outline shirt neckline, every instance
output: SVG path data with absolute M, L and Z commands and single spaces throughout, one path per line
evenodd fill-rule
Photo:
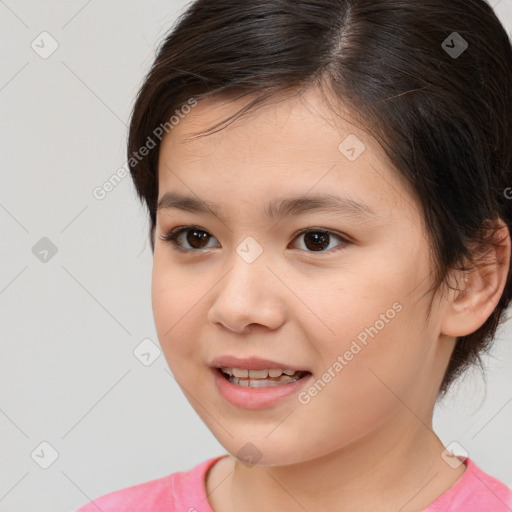
M 443 504 L 443 502 L 455 495 L 465 486 L 475 469 L 475 464 L 469 457 L 463 458 L 457 456 L 466 467 L 464 472 L 452 485 L 425 508 L 423 512 L 429 512 L 432 507 L 436 507 Z M 208 508 L 204 512 L 214 512 L 211 506 L 207 496 L 206 479 L 208 472 L 216 462 L 223 458 L 228 456 L 230 454 L 224 454 L 207 460 L 204 464 L 203 469 L 200 475 L 201 482 L 202 496 Z

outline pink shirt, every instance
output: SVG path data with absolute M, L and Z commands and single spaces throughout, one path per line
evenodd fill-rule
M 208 469 L 225 454 L 205 461 L 188 471 L 179 472 L 157 479 L 112 492 L 102 496 L 80 508 L 77 512 L 213 512 L 206 497 L 205 478 Z M 511 490 L 498 480 L 479 469 L 468 457 L 465 461 L 467 469 L 456 483 L 426 508 L 423 512 L 510 512 L 512 508 Z

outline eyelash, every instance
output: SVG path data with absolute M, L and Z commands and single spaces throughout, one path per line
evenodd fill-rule
M 160 239 L 165 243 L 170 244 L 173 249 L 181 253 L 199 253 L 204 249 L 187 249 L 182 247 L 177 240 L 181 233 L 194 230 L 209 234 L 209 232 L 198 226 L 190 225 L 192 226 L 182 226 L 165 233 L 160 234 Z M 300 249 L 304 252 L 313 254 L 318 253 L 331 253 L 343 248 L 347 245 L 353 243 L 347 237 L 333 231 L 321 228 L 305 228 L 296 234 L 293 240 L 306 233 L 311 232 L 333 235 L 341 241 L 342 243 L 333 249 L 318 251 L 307 251 Z

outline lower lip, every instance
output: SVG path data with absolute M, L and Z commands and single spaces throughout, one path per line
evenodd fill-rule
M 247 409 L 261 409 L 270 407 L 295 394 L 310 380 L 313 374 L 308 374 L 294 382 L 265 388 L 252 388 L 244 387 L 233 384 L 223 377 L 218 369 L 212 368 L 216 385 L 220 393 L 228 402 L 237 407 Z

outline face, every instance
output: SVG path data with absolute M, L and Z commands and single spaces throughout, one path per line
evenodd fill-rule
M 260 465 L 293 464 L 333 453 L 365 439 L 376 438 L 390 424 L 403 426 L 415 419 L 409 407 L 428 422 L 449 353 L 438 341 L 444 306 L 437 300 L 427 322 L 428 296 L 424 296 L 430 282 L 429 240 L 424 232 L 418 208 L 372 135 L 351 123 L 348 110 L 342 118 L 333 114 L 317 89 L 309 89 L 302 98 L 289 96 L 247 115 L 217 133 L 190 142 L 187 138 L 238 111 L 242 102 L 202 100 L 163 138 L 159 162 L 159 195 L 152 281 L 152 301 L 157 333 L 169 367 L 194 409 L 229 453 L 242 459 L 246 454 Z M 305 377 L 284 385 L 273 376 L 272 387 L 254 388 L 228 382 L 216 368 L 223 356 L 266 359 L 274 363 L 224 362 L 226 367 L 305 370 Z M 189 202 L 172 201 L 168 193 L 207 202 L 208 208 L 201 212 Z M 173 242 L 163 238 L 181 227 Z M 331 199 L 330 207 L 318 207 L 324 198 Z

